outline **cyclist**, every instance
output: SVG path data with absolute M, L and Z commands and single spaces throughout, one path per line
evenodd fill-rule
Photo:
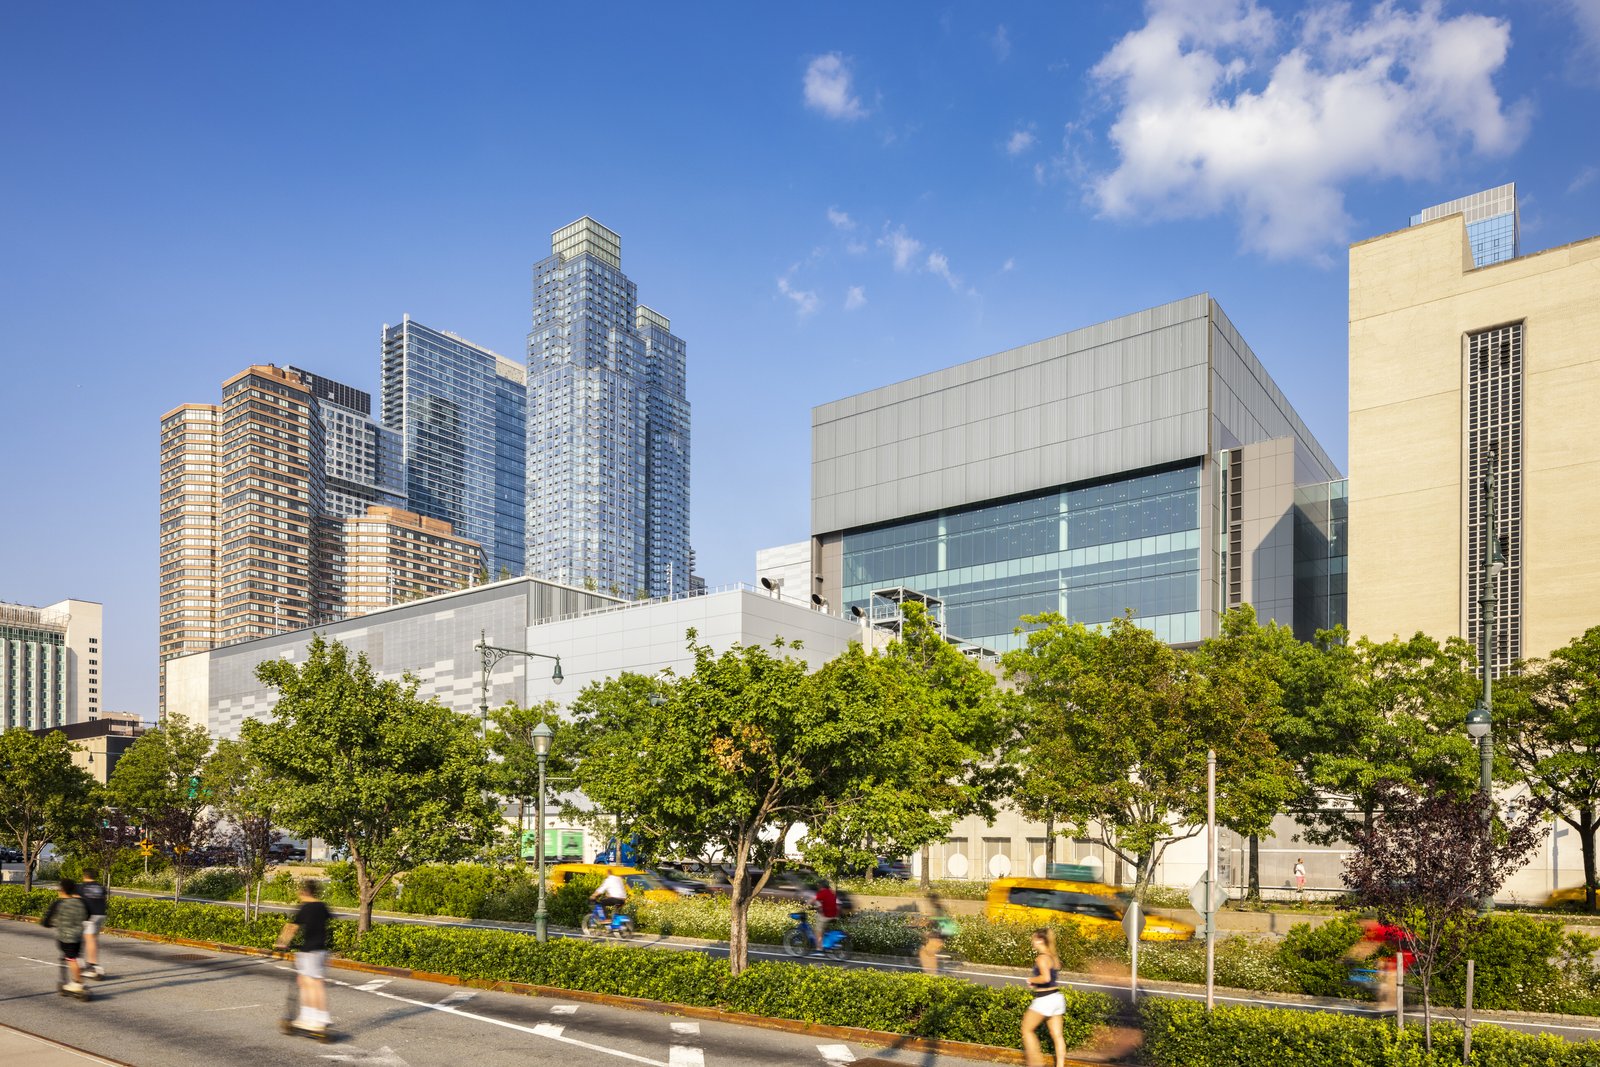
M 838 897 L 826 878 L 820 878 L 812 898 L 817 911 L 817 918 L 813 930 L 815 947 L 813 952 L 820 953 L 824 950 L 824 935 L 829 924 L 838 922 L 840 913 Z
M 60 988 L 65 992 L 80 996 L 85 994 L 80 958 L 83 934 L 88 916 L 87 909 L 82 899 L 78 896 L 75 882 L 69 878 L 60 878 L 57 884 L 58 896 L 50 905 L 41 921 L 41 925 L 54 929 L 57 942 L 67 973 L 67 980 Z
M 315 880 L 307 879 L 299 882 L 298 895 L 301 904 L 290 922 L 284 926 L 276 943 L 278 951 L 286 951 L 298 932 L 302 947 L 296 952 L 294 962 L 299 993 L 299 1014 L 291 1023 L 292 1027 L 318 1035 L 325 1034 L 330 1023 L 325 990 L 325 975 L 328 940 L 328 930 L 331 914 L 319 897 L 320 886 Z
M 87 867 L 82 870 L 83 880 L 78 891 L 86 909 L 88 918 L 84 928 L 84 950 L 83 969 L 86 976 L 96 979 L 104 979 L 105 973 L 98 961 L 98 933 L 104 924 L 107 913 L 108 889 L 98 881 L 98 870 L 93 867 Z
M 608 920 L 613 916 L 615 910 L 626 903 L 627 890 L 623 878 L 616 873 L 610 871 L 590 896 L 591 901 L 599 903 L 604 910 Z
M 950 936 L 954 933 L 954 922 L 949 918 L 939 894 L 930 890 L 923 899 L 921 922 L 924 934 L 923 944 L 918 954 L 924 972 L 936 975 L 939 971 L 939 955 L 944 949 Z

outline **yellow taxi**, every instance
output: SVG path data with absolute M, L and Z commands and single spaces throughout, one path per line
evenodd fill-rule
M 1054 921 L 1066 921 L 1078 926 L 1086 933 L 1121 932 L 1121 923 L 1125 913 L 1125 902 L 1115 889 L 1102 883 L 1033 878 L 1004 878 L 992 882 L 986 901 L 985 917 L 994 922 L 1045 924 Z M 1164 915 L 1146 913 L 1146 922 L 1139 939 L 1147 941 L 1179 941 L 1192 939 L 1196 932 L 1192 925 Z
M 679 894 L 655 875 L 631 866 L 579 863 L 565 863 L 555 865 L 547 869 L 547 883 L 553 888 L 563 885 L 577 877 L 587 876 L 602 879 L 611 873 L 621 876 L 631 895 L 636 893 L 648 900 L 660 902 L 671 902 L 679 899 Z

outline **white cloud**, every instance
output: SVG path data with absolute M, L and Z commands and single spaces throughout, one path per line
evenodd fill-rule
M 849 311 L 859 309 L 867 304 L 867 299 L 865 295 L 864 286 L 849 286 L 844 303 L 844 310 Z
M 847 212 L 831 206 L 827 211 L 827 216 L 831 224 L 837 229 L 847 231 L 855 229 L 856 223 Z
M 1426 0 L 1414 11 L 1383 1 L 1358 20 L 1345 3 L 1312 8 L 1289 28 L 1252 0 L 1149 0 L 1146 25 L 1125 35 L 1092 70 L 1119 108 L 1108 136 L 1119 157 L 1115 169 L 1092 180 L 1091 197 L 1107 216 L 1199 217 L 1231 212 L 1239 217 L 1246 245 L 1274 257 L 1321 256 L 1348 234 L 1342 186 L 1355 178 L 1436 178 L 1462 150 L 1495 155 L 1515 149 L 1527 130 L 1527 109 L 1503 104 L 1492 82 L 1510 47 L 1509 23 L 1476 13 L 1444 17 L 1439 0 Z
M 1000 24 L 990 39 L 990 44 L 996 57 L 1001 63 L 1009 58 L 1012 46 L 1007 28 L 1004 24 Z
M 961 284 L 960 279 L 952 274 L 947 257 L 941 252 L 930 252 L 926 260 L 926 269 L 931 273 L 943 278 L 952 289 L 959 291 Z
M 1583 168 L 1572 180 L 1567 189 L 1568 194 L 1574 194 L 1591 185 L 1600 175 L 1600 167 L 1592 165 Z
M 815 291 L 795 289 L 790 282 L 789 277 L 785 275 L 776 279 L 779 292 L 794 303 L 796 312 L 801 317 L 806 317 L 816 312 L 820 305 L 820 300 Z
M 909 236 L 902 225 L 891 231 L 887 231 L 877 241 L 879 247 L 887 248 L 891 253 L 895 270 L 903 272 L 911 269 L 923 246 L 921 242 Z
M 846 252 L 852 255 L 860 255 L 864 254 L 869 250 L 869 246 L 865 241 L 855 240 L 851 240 L 846 243 Z
M 852 74 L 844 58 L 839 52 L 818 55 L 809 63 L 803 79 L 804 101 L 807 106 L 832 118 L 851 120 L 863 118 L 867 113 L 852 90 Z
M 1006 150 L 1009 155 L 1016 156 L 1023 154 L 1033 147 L 1036 142 L 1036 135 L 1030 130 L 1018 129 L 1011 134 L 1006 144 Z
M 1565 0 L 1571 11 L 1590 59 L 1600 58 L 1600 0 Z
M 1001 268 L 1002 273 L 1011 272 L 1015 267 L 1015 261 L 1014 256 L 1006 259 Z

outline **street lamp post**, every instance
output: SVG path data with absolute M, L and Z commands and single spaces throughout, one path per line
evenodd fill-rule
M 1482 477 L 1482 533 L 1483 545 L 1480 563 L 1478 604 L 1479 608 L 1480 640 L 1479 655 L 1482 685 L 1479 702 L 1466 716 L 1467 734 L 1478 744 L 1480 764 L 1480 788 L 1485 804 L 1485 835 L 1492 833 L 1492 783 L 1493 761 L 1492 718 L 1492 676 L 1496 615 L 1495 579 L 1506 564 L 1496 529 L 1497 493 L 1497 449 L 1490 449 L 1486 473 Z M 1490 897 L 1479 902 L 1480 914 L 1488 914 L 1494 902 Z
M 488 645 L 486 641 L 486 632 L 480 630 L 480 642 L 475 646 L 480 653 L 482 669 L 481 680 L 480 725 L 481 731 L 486 733 L 486 724 L 489 707 L 489 691 L 490 675 L 493 668 L 501 659 L 511 655 L 520 655 L 525 657 L 553 659 L 555 664 L 550 680 L 559 685 L 564 679 L 559 655 Z
M 547 942 L 547 927 L 545 857 L 546 766 L 553 732 L 547 723 L 541 721 L 531 732 L 538 765 L 538 791 L 536 813 L 537 884 L 537 903 L 535 916 L 536 940 L 541 943 Z

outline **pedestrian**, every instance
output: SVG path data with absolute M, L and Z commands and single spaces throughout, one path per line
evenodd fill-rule
M 98 980 L 105 979 L 105 973 L 99 962 L 98 949 L 98 935 L 104 924 L 108 909 L 109 890 L 98 879 L 98 868 L 86 867 L 82 871 L 83 881 L 78 891 L 87 911 L 87 919 L 84 929 L 83 969 L 86 976 Z
M 949 918 L 942 900 L 936 892 L 930 889 L 924 897 L 921 906 L 921 924 L 924 936 L 923 944 L 918 954 L 923 971 L 934 976 L 939 972 L 939 957 L 953 931 L 954 923 Z
M 61 991 L 77 996 L 85 996 L 80 959 L 84 931 L 88 914 L 83 900 L 78 896 L 76 883 L 71 878 L 59 878 L 57 885 L 57 895 L 40 922 L 44 927 L 53 928 L 68 979 L 60 986 Z
M 1297 857 L 1294 865 L 1293 872 L 1299 897 L 1303 901 L 1305 896 L 1306 870 L 1303 858 Z
M 1059 984 L 1060 961 L 1056 949 L 1056 937 L 1053 927 L 1034 930 L 1031 941 L 1035 957 L 1033 972 L 1027 980 L 1034 999 L 1024 1015 L 1021 1026 L 1025 1063 L 1033 1067 L 1045 1064 L 1037 1031 L 1042 1022 L 1046 1026 L 1052 1040 L 1056 1067 L 1065 1067 L 1065 1047 L 1063 1021 L 1066 1006 Z
M 817 920 L 814 927 L 815 951 L 820 953 L 824 948 L 824 935 L 829 924 L 838 922 L 840 911 L 837 895 L 825 877 L 819 880 L 813 899 L 817 909 Z
M 298 1016 L 289 1022 L 293 1028 L 306 1031 L 315 1036 L 325 1036 L 330 1021 L 326 1000 L 325 979 L 330 911 L 320 900 L 320 886 L 314 879 L 303 879 L 298 886 L 299 907 L 290 922 L 285 925 L 276 943 L 278 951 L 287 951 L 298 933 L 301 945 L 294 958 L 299 1004 Z

